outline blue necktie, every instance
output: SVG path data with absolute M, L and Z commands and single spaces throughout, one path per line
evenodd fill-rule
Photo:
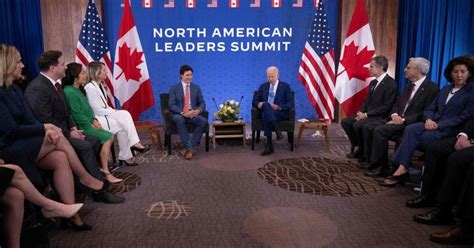
M 275 93 L 274 91 L 275 87 L 274 89 L 274 84 L 269 84 L 271 85 L 269 90 L 268 103 L 273 104 L 274 104 Z

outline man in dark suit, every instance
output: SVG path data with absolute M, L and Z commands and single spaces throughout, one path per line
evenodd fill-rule
M 294 107 L 294 101 L 289 84 L 286 83 L 279 80 L 279 72 L 277 67 L 271 65 L 266 71 L 268 82 L 261 84 L 256 94 L 253 99 L 252 104 L 253 108 L 258 108 L 262 110 L 262 118 L 264 129 L 264 134 L 266 137 L 267 143 L 264 150 L 261 154 L 263 156 L 274 153 L 274 149 L 272 141 L 272 136 L 273 122 L 275 121 L 287 119 L 289 118 L 289 110 Z
M 457 161 L 464 163 L 460 164 L 456 164 L 452 167 L 448 167 L 447 179 L 450 179 L 445 183 L 463 187 L 457 189 L 456 195 L 460 194 L 459 200 L 457 204 L 456 216 L 458 220 L 458 225 L 451 227 L 448 231 L 435 233 L 431 234 L 430 239 L 431 241 L 439 243 L 456 244 L 461 244 L 474 245 L 474 168 L 474 162 L 470 162 L 474 159 L 474 146 L 462 150 L 466 150 L 464 159 Z M 467 149 L 471 149 L 468 152 Z
M 396 104 L 392 108 L 388 122 L 384 119 L 370 123 L 364 126 L 363 133 L 366 155 L 369 160 L 368 166 L 362 167 L 370 171 L 363 173 L 368 176 L 375 176 L 384 174 L 381 168 L 387 165 L 388 142 L 390 138 L 397 136 L 401 137 L 406 126 L 416 122 L 422 121 L 424 109 L 431 103 L 436 96 L 439 90 L 437 86 L 430 80 L 426 76 L 429 71 L 430 66 L 430 62 L 424 58 L 419 57 L 415 58 L 411 58 L 405 69 L 406 78 L 410 81 L 404 89 Z
M 395 80 L 387 74 L 388 64 L 388 59 L 384 56 L 377 56 L 372 58 L 369 68 L 370 75 L 376 78 L 369 85 L 369 91 L 368 96 L 360 110 L 354 116 L 343 119 L 341 125 L 350 140 L 351 146 L 351 153 L 346 156 L 349 158 L 361 158 L 364 154 L 363 127 L 369 123 L 380 120 L 386 117 L 396 100 L 397 92 L 397 84 Z M 358 148 L 354 150 L 356 146 Z
M 199 143 L 207 123 L 207 119 L 200 114 L 204 111 L 206 106 L 200 87 L 196 84 L 192 83 L 193 73 L 193 69 L 188 65 L 183 65 L 180 69 L 180 74 L 181 82 L 173 86 L 170 91 L 169 100 L 169 109 L 172 114 L 172 121 L 176 124 L 181 139 L 186 148 L 180 152 L 187 160 L 192 159 L 194 155 L 193 147 Z M 186 127 L 186 124 L 191 124 L 196 126 L 191 140 Z
M 406 202 L 407 207 L 414 208 L 432 207 L 436 202 L 436 198 L 441 188 L 445 184 L 443 183 L 446 173 L 447 167 L 452 166 L 458 160 L 448 160 L 447 158 L 452 154 L 454 158 L 466 153 L 467 149 L 457 155 L 453 154 L 472 146 L 470 142 L 472 140 L 474 143 L 474 118 L 470 118 L 465 124 L 462 130 L 455 136 L 450 137 L 437 141 L 432 142 L 426 145 L 425 160 L 425 164 L 422 177 L 422 190 L 419 196 Z M 441 198 L 446 198 L 445 196 L 441 196 Z
M 60 81 L 65 75 L 65 63 L 61 51 L 48 51 L 39 56 L 38 62 L 41 72 L 28 86 L 25 92 L 25 97 L 33 113 L 40 122 L 53 124 L 61 129 L 64 135 L 73 147 L 87 171 L 93 176 L 99 180 L 104 181 L 104 175 L 100 172 L 95 151 L 100 150 L 100 140 L 94 136 L 84 135 L 81 130 L 78 130 L 73 119 L 68 110 Z M 123 198 L 114 195 L 106 190 L 105 190 L 94 195 L 94 200 L 109 203 L 115 203 L 124 202 Z

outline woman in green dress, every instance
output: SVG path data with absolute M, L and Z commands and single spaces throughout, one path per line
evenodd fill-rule
M 106 174 L 107 180 L 112 183 L 117 183 L 122 181 L 122 179 L 117 178 L 110 173 L 108 166 L 108 160 L 112 143 L 113 143 L 113 134 L 105 130 L 103 130 L 101 124 L 95 118 L 84 91 L 83 87 L 88 81 L 87 73 L 84 69 L 81 64 L 75 63 L 71 63 L 67 65 L 66 74 L 62 81 L 67 104 L 70 111 L 78 128 L 88 135 L 92 135 L 97 137 L 101 140 L 102 146 L 100 153 L 100 161 L 101 171 Z

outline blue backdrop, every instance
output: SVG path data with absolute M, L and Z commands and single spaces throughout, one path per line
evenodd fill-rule
M 266 81 L 265 71 L 268 66 L 274 65 L 280 68 L 280 79 L 290 84 L 295 93 L 297 117 L 315 117 L 315 112 L 308 99 L 305 89 L 297 78 L 297 73 L 304 45 L 315 10 L 312 0 L 305 0 L 302 8 L 293 8 L 291 1 L 282 1 L 282 8 L 271 8 L 271 1 L 262 1 L 261 7 L 255 8 L 250 7 L 252 0 L 240 0 L 240 8 L 228 8 L 228 0 L 219 0 L 217 8 L 207 8 L 208 1 L 198 0 L 196 9 L 185 8 L 185 1 L 177 0 L 174 8 L 164 8 L 164 1 L 155 1 L 152 8 L 142 8 L 142 1 L 132 1 L 132 10 L 145 54 L 155 97 L 155 106 L 142 114 L 141 119 L 150 119 L 161 121 L 159 109 L 159 93 L 168 92 L 172 84 L 179 83 L 179 67 L 183 64 L 190 64 L 194 70 L 194 82 L 201 85 L 209 113 L 214 113 L 216 109 L 211 99 L 215 98 L 218 104 L 228 99 L 239 99 L 244 96 L 241 112 L 244 119 L 250 120 L 250 113 L 252 92 L 262 83 Z M 123 9 L 120 5 L 123 1 L 111 0 L 104 0 L 104 23 L 107 37 L 113 57 Z M 291 30 L 291 37 L 250 37 L 246 35 L 242 37 L 223 37 L 223 28 L 269 28 L 273 31 L 276 27 L 283 36 L 283 29 Z M 198 41 L 204 44 L 214 43 L 217 51 L 210 51 L 206 48 L 202 51 L 182 51 L 168 52 L 164 50 L 166 45 L 174 49 L 181 44 L 191 43 L 197 45 Z M 331 33 L 336 34 L 338 1 L 324 1 Z M 196 33 L 186 33 L 185 37 L 166 37 L 164 31 L 167 27 L 169 36 L 180 28 L 206 29 L 205 38 L 202 33 L 199 38 Z M 241 51 L 249 44 L 259 45 L 259 42 L 267 42 L 276 46 L 268 51 Z M 221 32 L 221 37 L 212 34 L 216 29 Z M 233 50 L 232 41 L 237 44 L 238 49 Z M 335 45 L 337 37 L 332 37 Z M 158 32 L 162 29 L 161 38 Z
M 419 0 L 415 1 L 409 0 L 399 0 L 397 55 L 397 59 L 396 78 L 399 84 L 401 90 L 407 82 L 405 77 L 404 70 L 409 58 L 421 56 L 431 61 L 431 68 L 428 76 L 441 87 L 447 84 L 447 80 L 444 77 L 444 70 L 449 61 L 455 57 L 467 54 L 474 54 L 474 2 L 471 0 L 453 0 L 449 1 L 439 0 Z
M 37 0 L 24 0 L 20 1 L 16 0 L 0 0 L 0 43 L 5 43 L 13 45 L 18 49 L 21 54 L 23 63 L 25 64 L 25 73 L 29 81 L 38 75 L 39 69 L 36 59 L 43 51 L 43 37 L 41 19 L 40 2 Z

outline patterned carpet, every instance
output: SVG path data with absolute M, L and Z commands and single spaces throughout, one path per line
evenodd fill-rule
M 88 232 L 54 229 L 50 233 L 51 247 L 365 247 L 448 247 L 434 244 L 428 240 L 429 234 L 436 231 L 446 230 L 447 226 L 427 226 L 412 222 L 412 215 L 426 211 L 409 209 L 404 206 L 406 200 L 417 196 L 412 186 L 383 189 L 371 179 L 365 178 L 352 161 L 345 159 L 349 144 L 339 125 L 333 123 L 330 127 L 330 150 L 325 149 L 323 139 L 311 137 L 311 131 L 306 132 L 300 144 L 292 153 L 285 140 L 275 142 L 275 154 L 263 157 L 258 154 L 263 150 L 263 144 L 257 144 L 254 152 L 248 146 L 244 148 L 238 141 L 219 141 L 216 148 L 206 153 L 202 144 L 198 149 L 195 159 L 187 162 L 175 152 L 169 156 L 164 152 L 154 149 L 140 158 L 142 162 L 139 167 L 121 167 L 113 173 L 125 180 L 112 189 L 126 198 L 125 204 L 110 205 L 93 202 L 86 198 L 86 203 L 80 214 L 87 223 L 93 225 L 93 230 Z M 147 137 L 141 134 L 145 143 Z M 173 136 L 175 142 L 179 137 Z

